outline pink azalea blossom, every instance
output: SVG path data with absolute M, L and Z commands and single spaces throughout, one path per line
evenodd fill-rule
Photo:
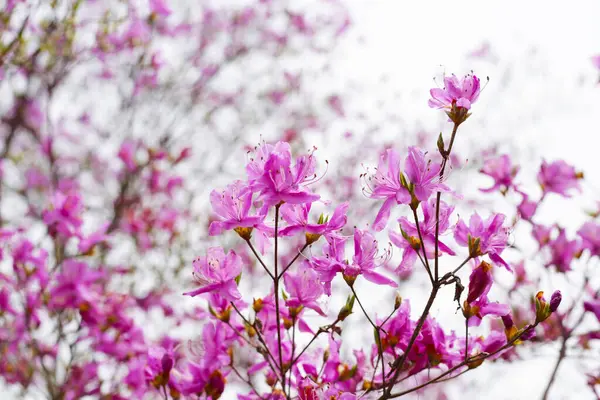
M 81 215 L 84 209 L 80 195 L 74 193 L 68 194 L 64 194 L 60 192 L 55 192 L 51 200 L 51 204 L 49 208 L 43 211 L 42 215 L 44 223 L 48 226 L 49 232 L 54 235 L 58 234 L 68 238 L 77 235 L 82 224 Z
M 489 176 L 494 180 L 494 184 L 490 188 L 484 189 L 479 189 L 483 192 L 492 192 L 496 190 L 506 191 L 513 187 L 514 185 L 513 181 L 519 170 L 519 166 L 513 166 L 510 159 L 509 155 L 505 154 L 498 157 L 489 159 L 485 161 L 483 166 L 480 171 L 481 173 Z
M 582 248 L 590 251 L 591 255 L 596 256 L 600 256 L 600 224 L 594 222 L 588 221 L 581 227 L 577 233 L 581 237 L 582 241 Z
M 423 204 L 423 220 L 419 221 L 419 226 L 424 243 L 420 244 L 419 234 L 416 225 L 406 217 L 402 217 L 398 220 L 402 234 L 394 231 L 390 230 L 389 235 L 390 241 L 397 247 L 403 250 L 403 256 L 401 261 L 397 268 L 397 272 L 404 271 L 408 271 L 413 267 L 418 255 L 423 255 L 423 251 L 421 245 L 425 247 L 427 259 L 431 259 L 435 258 L 436 207 L 436 199 L 431 198 L 428 202 Z M 454 208 L 441 200 L 440 204 L 439 223 L 439 229 L 440 239 L 438 242 L 440 254 L 444 253 L 455 256 L 455 252 L 443 242 L 441 241 L 441 237 L 448 229 L 450 225 L 449 220 Z M 413 246 L 415 243 L 420 245 L 418 252 Z
M 466 315 L 468 318 L 468 326 L 479 326 L 483 318 L 488 315 L 492 315 L 500 317 L 509 314 L 510 308 L 508 305 L 497 302 L 490 302 L 487 295 L 482 295 L 476 300 L 469 304 L 465 303 Z
M 400 159 L 398 153 L 392 149 L 388 149 L 386 157 L 382 155 L 375 175 L 370 178 L 371 189 L 370 198 L 377 199 L 385 199 L 385 200 L 379 211 L 373 224 L 373 229 L 379 231 L 384 230 L 390 215 L 393 204 L 408 204 L 411 200 L 411 196 L 407 189 L 401 184 L 400 177 Z
M 235 252 L 231 251 L 226 254 L 221 247 L 212 247 L 208 249 L 206 257 L 197 258 L 193 263 L 194 269 L 194 277 L 201 286 L 200 288 L 184 293 L 184 295 L 188 295 L 193 297 L 203 293 L 216 291 L 224 297 L 231 301 L 239 300 L 242 297 L 237 288 L 236 277 L 240 275 L 242 267 L 242 263 L 241 259 Z
M 291 236 L 303 231 L 307 234 L 314 235 L 330 235 L 340 230 L 345 226 L 347 219 L 346 215 L 349 205 L 348 203 L 342 203 L 335 209 L 330 219 L 324 217 L 322 223 L 312 224 L 308 222 L 308 217 L 311 207 L 311 203 L 303 204 L 283 204 L 280 209 L 280 214 L 284 220 L 289 224 L 279 232 L 281 236 Z
M 571 240 L 567 239 L 565 230 L 559 227 L 559 235 L 554 239 L 549 241 L 547 245 L 550 250 L 550 260 L 547 262 L 546 267 L 555 266 L 558 272 L 566 272 L 571 270 L 571 263 L 576 256 L 581 250 L 581 244 L 577 239 Z
M 540 248 L 545 246 L 549 243 L 551 236 L 552 231 L 552 227 L 548 227 L 541 225 L 537 224 L 533 224 L 532 229 L 532 235 L 534 239 L 538 242 Z
M 354 255 L 350 264 L 345 258 L 345 239 L 338 237 L 329 237 L 323 248 L 324 257 L 313 257 L 310 261 L 313 267 L 318 273 L 325 286 L 325 293 L 331 295 L 331 282 L 337 273 L 341 272 L 347 281 L 352 284 L 357 277 L 361 275 L 371 282 L 381 285 L 397 286 L 396 282 L 373 270 L 379 266 L 377 260 L 381 263 L 386 260 L 387 254 L 379 255 L 378 244 L 373 235 L 369 232 L 355 229 L 354 238 Z
M 548 163 L 544 159 L 538 173 L 537 178 L 545 194 L 548 193 L 556 193 L 565 197 L 570 197 L 569 190 L 574 189 L 580 191 L 581 189 L 578 181 L 584 176 L 582 174 L 577 172 L 574 167 L 561 160 Z
M 457 107 L 462 107 L 468 110 L 474 102 L 478 99 L 480 92 L 480 81 L 478 77 L 474 75 L 468 75 L 461 79 L 454 75 L 444 77 L 444 88 L 434 88 L 430 90 L 431 98 L 428 103 L 431 108 L 451 108 L 455 103 Z
M 410 185 L 410 190 L 419 201 L 427 201 L 433 192 L 448 192 L 451 190 L 446 185 L 442 183 L 439 174 L 441 166 L 437 163 L 432 163 L 432 161 L 426 159 L 426 153 L 422 150 L 412 146 L 408 148 L 408 154 L 405 161 L 405 173 Z
M 259 200 L 263 200 L 266 207 L 281 203 L 302 204 L 318 200 L 320 196 L 312 193 L 304 187 L 314 179 L 315 165 L 315 159 L 313 154 L 298 157 L 293 166 L 290 144 L 283 142 L 279 142 L 275 145 L 265 144 L 257 149 L 256 153 L 246 167 L 247 172 L 250 183 L 250 190 L 260 193 Z
M 522 196 L 522 201 L 517 207 L 520 216 L 525 220 L 531 222 L 533 217 L 537 210 L 539 203 L 531 200 L 529 198 L 525 193 L 519 192 Z
M 51 308 L 58 309 L 65 307 L 72 307 L 76 308 L 84 306 L 87 307 L 92 306 L 96 299 L 96 291 L 93 286 L 105 278 L 105 273 L 101 271 L 92 269 L 85 263 L 69 259 L 64 262 L 62 272 L 56 276 L 56 284 L 51 290 Z
M 468 247 L 472 257 L 488 254 L 491 260 L 501 264 L 508 270 L 512 271 L 511 267 L 499 256 L 506 247 L 508 238 L 508 230 L 502 226 L 506 216 L 501 214 L 491 215 L 485 222 L 476 212 L 471 216 L 468 228 L 462 219 L 457 223 L 454 235 L 456 242 L 462 246 Z
M 325 292 L 329 297 L 331 294 L 331 283 L 338 272 L 343 271 L 345 264 L 345 246 L 346 238 L 336 236 L 326 237 L 327 240 L 323 246 L 322 250 L 323 256 L 313 256 L 309 261 L 314 269 L 319 274 L 321 281 L 324 285 Z
M 419 148 L 411 146 L 408 151 L 404 166 L 404 176 L 400 170 L 400 162 L 398 154 L 392 149 L 387 150 L 387 161 L 382 155 L 376 173 L 371 179 L 372 186 L 370 197 L 376 199 L 386 199 L 376 217 L 373 227 L 376 231 L 380 231 L 386 226 L 393 204 L 409 204 L 413 198 L 421 202 L 427 201 L 434 191 L 449 192 L 450 190 L 445 184 L 441 183 L 440 172 L 440 165 L 426 158 L 426 153 Z
M 210 200 L 212 208 L 219 218 L 219 221 L 213 221 L 208 229 L 211 236 L 220 235 L 223 231 L 241 227 L 263 227 L 262 223 L 267 215 L 263 212 L 253 216 L 249 214 L 252 207 L 252 200 L 253 194 L 244 182 L 238 180 L 228 186 L 222 191 L 213 190 L 210 195 Z
M 172 11 L 171 10 L 167 5 L 165 1 L 166 0 L 149 0 L 151 12 L 161 16 L 166 17 L 170 15 Z
M 316 301 L 323 295 L 324 291 L 323 286 L 319 280 L 318 274 L 307 265 L 303 263 L 297 274 L 287 273 L 284 276 L 285 287 L 290 297 L 286 301 L 286 305 L 291 308 L 295 308 L 302 306 L 309 308 L 326 317 L 326 315 Z

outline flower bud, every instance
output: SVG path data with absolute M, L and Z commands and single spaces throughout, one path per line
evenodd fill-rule
M 550 312 L 555 312 L 559 306 L 561 302 L 562 298 L 561 292 L 558 290 L 553 293 L 553 294 L 550 301 Z
M 474 269 L 470 276 L 469 289 L 467 300 L 468 303 L 472 303 L 482 295 L 487 293 L 492 285 L 491 265 L 483 260 L 478 267 Z
M 469 233 L 468 238 L 468 242 L 469 256 L 472 258 L 478 257 L 482 255 L 480 244 L 480 238 L 473 238 Z
M 536 294 L 535 298 L 536 318 L 536 324 L 542 322 L 548 318 L 558 307 L 562 299 L 561 291 L 555 291 L 552 296 L 551 303 L 546 302 L 545 298 L 543 296 L 543 291 L 541 291 Z
M 352 312 L 355 299 L 355 295 L 349 295 L 346 304 L 342 307 L 338 315 L 338 320 L 340 321 L 344 321 Z
M 263 306 L 263 301 L 260 297 L 259 299 L 254 299 L 253 304 L 253 310 L 256 312 L 254 313 L 258 313 L 262 310 Z
M 397 292 L 395 297 L 394 310 L 396 310 L 401 306 L 402 302 L 402 298 L 398 292 Z

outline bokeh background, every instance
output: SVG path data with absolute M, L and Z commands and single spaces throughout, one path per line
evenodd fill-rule
M 583 208 L 593 209 L 600 194 L 600 170 L 597 163 L 600 150 L 600 70 L 591 59 L 600 52 L 600 1 L 506 1 L 499 3 L 461 1 L 325 0 L 265 1 L 227 0 L 194 2 L 181 0 L 168 3 L 172 11 L 165 23 L 149 36 L 128 27 L 134 50 L 108 58 L 93 50 L 83 52 L 80 62 L 57 67 L 39 79 L 5 68 L 0 85 L 0 108 L 6 122 L 19 98 L 36 104 L 34 131 L 55 135 L 58 152 L 67 160 L 62 171 L 69 175 L 83 165 L 100 164 L 107 175 L 101 179 L 84 174 L 77 176 L 91 210 L 85 223 L 90 225 L 113 218 L 111 206 L 120 193 L 119 162 L 114 156 L 124 142 L 143 142 L 177 151 L 190 148 L 190 160 L 169 170 L 185 179 L 184 192 L 171 199 L 150 199 L 164 222 L 149 248 L 140 248 L 140 239 L 115 241 L 103 261 L 115 265 L 135 265 L 136 277 L 126 278 L 123 287 L 140 297 L 166 286 L 173 292 L 166 297 L 172 306 L 193 309 L 197 299 L 181 298 L 180 293 L 191 285 L 191 261 L 217 240 L 233 246 L 234 236 L 215 239 L 206 235 L 210 216 L 209 192 L 235 178 L 241 178 L 249 150 L 263 141 L 289 140 L 296 151 L 316 148 L 316 156 L 329 162 L 321 183 L 331 199 L 352 198 L 359 204 L 352 217 L 355 223 L 371 223 L 379 206 L 364 199 L 360 174 L 372 169 L 384 148 L 416 144 L 433 151 L 438 133 L 450 131 L 444 114 L 427 106 L 430 88 L 443 86 L 443 75 L 475 72 L 485 86 L 468 122 L 461 127 L 456 146 L 457 160 L 450 181 L 464 192 L 468 202 L 485 210 L 507 206 L 478 198 L 478 189 L 488 184 L 477 173 L 486 154 L 507 153 L 523 167 L 525 184 L 535 185 L 535 171 L 541 160 L 563 159 L 585 173 L 584 196 L 568 202 L 552 199 L 539 214 L 574 231 L 584 220 Z M 416 394 L 419 399 L 539 399 L 559 347 L 549 345 L 514 363 L 488 365 L 430 395 Z M 565 360 L 551 399 L 593 399 L 581 368 L 597 367 L 599 352 L 593 349 L 586 356 Z M 81 27 L 76 43 L 82 48 L 93 49 L 107 8 L 113 10 L 111 17 L 127 19 L 146 3 L 96 0 L 86 5 L 82 18 L 90 23 Z M 24 164 L 14 158 L 4 163 L 3 185 L 10 187 L 22 185 L 25 168 L 45 169 L 33 158 Z M 424 275 L 404 282 L 400 289 L 417 314 L 426 298 Z M 23 200 L 6 188 L 1 210 L 4 220 L 20 221 L 27 212 Z M 56 11 L 43 1 L 27 3 L 15 20 L 42 21 Z M 147 325 L 148 336 L 157 338 L 166 331 L 184 337 L 192 335 L 197 324 Z M 431 314 L 444 323 L 461 329 L 453 305 L 435 305 Z M 365 283 L 366 303 L 375 308 L 393 301 L 393 294 L 378 295 Z M 359 315 L 347 330 L 355 347 L 371 336 L 362 329 Z M 0 381 L 1 398 L 22 398 L 22 393 Z M 43 243 L 44 230 L 32 222 L 27 234 Z M 16 140 L 22 155 L 27 160 L 30 139 Z M 168 221 L 179 221 L 176 240 L 168 235 Z M 248 291 L 263 292 L 260 279 L 246 283 Z M 345 298 L 345 292 L 330 302 L 329 310 L 337 310 Z M 578 283 L 560 280 L 547 283 L 548 288 Z M 515 230 L 510 240 L 530 247 Z M 261 14 L 267 7 L 258 3 L 270 3 L 275 16 Z M 61 76 L 54 88 L 48 89 L 51 76 Z M 287 38 L 264 36 L 265 29 Z M 234 398 L 235 389 L 229 389 L 222 398 Z M 45 193 L 35 201 L 44 205 Z M 44 398 L 34 393 L 25 398 Z M 577 295 L 563 290 L 564 297 Z

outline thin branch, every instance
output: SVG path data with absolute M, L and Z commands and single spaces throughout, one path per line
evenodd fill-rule
M 413 208 L 412 210 L 420 242 L 420 247 L 422 250 L 423 255 L 423 259 L 421 259 L 422 263 L 424 260 L 424 265 L 427 272 L 429 276 L 431 283 L 434 284 L 434 280 L 427 257 L 425 246 L 421 230 L 417 213 L 416 208 Z M 418 255 L 418 251 L 417 249 L 417 253 Z
M 280 203 L 275 208 L 275 216 L 274 239 L 274 276 L 273 280 L 274 284 L 275 309 L 276 313 L 276 322 L 279 364 L 282 380 L 282 390 L 285 394 L 285 371 L 283 363 L 281 332 L 281 327 L 279 301 L 279 286 L 278 263 L 278 224 Z
M 270 277 L 271 277 L 274 281 L 275 277 L 270 271 L 256 250 L 248 238 L 246 242 L 256 258 Z
M 277 277 L 279 280 L 283 275 L 294 263 L 302 253 L 309 245 L 307 242 L 299 251 L 296 255 L 286 266 Z

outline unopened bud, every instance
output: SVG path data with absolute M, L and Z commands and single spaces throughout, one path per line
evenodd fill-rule
M 338 320 L 340 321 L 344 321 L 348 316 L 352 314 L 353 307 L 355 299 L 355 295 L 350 295 L 347 300 L 346 304 L 343 306 L 338 314 Z
M 551 314 L 549 305 L 543 296 L 544 292 L 540 291 L 536 294 L 535 298 L 536 320 L 536 324 L 542 322 L 548 318 Z
M 561 292 L 558 290 L 553 293 L 553 294 L 550 301 L 550 312 L 555 312 L 559 306 L 561 302 L 562 298 Z
M 396 310 L 401 306 L 402 302 L 402 298 L 399 293 L 396 293 L 394 305 L 394 310 Z
M 253 310 L 256 312 L 254 313 L 258 313 L 262 310 L 263 306 L 263 301 L 260 297 L 259 299 L 254 299 L 253 304 Z

